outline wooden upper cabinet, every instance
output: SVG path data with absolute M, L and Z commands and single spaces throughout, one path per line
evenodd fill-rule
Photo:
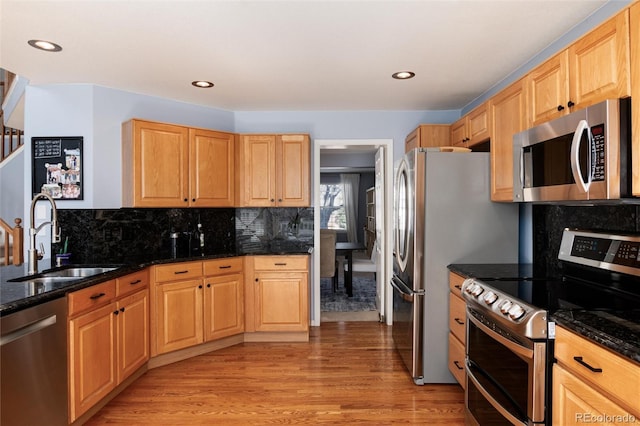
M 233 206 L 235 201 L 235 147 L 236 139 L 234 134 L 201 129 L 189 129 L 190 161 L 190 192 L 191 196 L 190 205 L 196 207 L 226 207 Z
M 492 98 L 489 105 L 490 111 L 492 134 L 490 153 L 491 161 L 491 201 L 513 201 L 513 135 L 528 128 L 525 82 L 521 79 L 505 89 Z
M 527 77 L 530 106 L 530 119 L 532 125 L 536 125 L 610 98 L 622 98 L 630 95 L 629 69 L 630 65 L 629 52 L 629 15 L 627 10 L 607 21 L 577 41 L 530 72 Z
M 632 121 L 632 145 L 631 149 L 632 163 L 632 192 L 634 196 L 640 196 L 640 2 L 635 2 L 630 9 L 630 49 L 631 55 L 630 59 L 631 65 Z
M 136 120 L 132 120 L 123 124 L 122 146 L 123 174 L 123 206 L 128 207 L 180 207 L 188 205 L 187 199 L 189 183 L 188 176 L 188 128 L 174 125 Z
M 241 139 L 241 153 L 238 194 L 240 207 L 306 207 L 310 205 L 310 143 L 308 135 L 243 135 Z
M 451 146 L 455 146 L 468 148 L 491 138 L 491 130 L 489 116 L 488 103 L 485 102 L 455 122 L 450 127 Z
M 606 99 L 630 96 L 629 70 L 630 66 L 629 54 L 629 11 L 625 10 L 592 31 L 569 47 L 569 58 L 570 100 L 575 104 L 574 109 L 580 109 Z
M 123 170 L 123 206 L 130 207 L 229 207 L 234 205 L 235 162 L 234 157 L 235 135 L 227 133 L 134 119 L 123 124 L 122 146 Z
M 412 131 L 405 139 L 405 153 L 417 147 L 431 147 L 450 146 L 450 125 L 426 124 L 422 124 Z

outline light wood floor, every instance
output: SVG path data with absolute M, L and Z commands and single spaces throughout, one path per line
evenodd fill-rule
M 463 390 L 457 385 L 414 385 L 393 347 L 390 328 L 377 322 L 331 322 L 312 328 L 310 343 L 245 343 L 149 371 L 96 414 L 86 425 L 117 424 L 189 425 L 193 424 L 238 425 L 281 424 L 370 424 L 374 425 L 417 424 L 463 425 Z

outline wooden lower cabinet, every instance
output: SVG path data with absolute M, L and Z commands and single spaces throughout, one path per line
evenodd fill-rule
M 203 284 L 201 279 L 165 283 L 157 285 L 155 306 L 157 314 L 156 353 L 160 354 L 203 343 Z
M 204 305 L 205 340 L 207 341 L 238 334 L 244 332 L 243 285 L 244 285 L 243 274 L 239 273 L 227 275 L 210 277 L 205 279 L 206 283 Z
M 149 340 L 148 291 L 146 287 L 132 294 L 118 299 L 106 298 L 108 289 L 115 288 L 115 281 L 105 283 L 73 293 L 68 297 L 70 317 L 69 326 L 70 421 L 74 421 L 111 392 L 118 385 L 149 360 Z M 99 304 L 87 308 L 89 302 Z
M 74 421 L 80 416 L 114 389 L 117 383 L 116 364 L 117 353 L 116 348 L 116 304 L 112 303 L 70 320 L 69 328 L 70 350 L 70 420 Z
M 464 367 L 465 363 L 466 327 L 466 304 L 461 296 L 461 286 L 465 278 L 450 271 L 449 278 L 450 291 L 449 298 L 449 351 L 448 361 L 449 370 L 464 389 L 466 385 L 466 375 Z
M 309 308 L 308 255 L 290 255 L 288 256 L 255 256 L 246 260 L 247 271 L 245 299 L 246 307 L 246 321 L 250 332 L 309 332 Z
M 557 327 L 554 353 L 557 363 L 553 367 L 553 385 L 552 416 L 554 425 L 605 424 L 640 424 L 640 364 L 636 363 L 562 327 Z

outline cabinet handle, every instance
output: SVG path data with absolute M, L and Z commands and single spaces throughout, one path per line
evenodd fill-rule
M 187 270 L 183 270 L 185 271 L 175 271 L 174 274 L 184 274 L 190 272 Z
M 100 298 L 106 295 L 105 293 L 101 293 L 97 294 L 90 296 L 90 299 L 95 300 Z
M 560 105 L 558 105 L 557 110 L 557 111 L 561 111 L 564 110 L 564 106 Z
M 288 264 L 286 263 L 274 263 L 275 266 L 285 266 Z
M 140 283 L 141 282 L 143 281 L 139 279 L 140 280 L 137 280 L 130 282 L 130 285 L 135 285 Z
M 454 321 L 460 325 L 464 325 L 464 322 L 462 321 L 458 318 L 454 318 Z
M 227 265 L 223 266 L 219 266 L 219 269 L 227 269 L 231 268 L 231 265 Z
M 593 367 L 584 361 L 583 362 L 583 357 L 579 356 L 574 356 L 573 359 L 580 364 L 587 368 L 591 371 L 597 373 L 601 373 L 604 371 L 600 368 L 597 368 Z
M 455 288 L 459 290 L 461 290 L 461 286 L 459 285 L 454 285 L 454 289 Z
M 459 361 L 455 360 L 454 363 L 456 367 L 460 370 L 464 370 L 464 368 L 459 365 Z
M 575 104 L 574 102 L 570 101 L 567 103 L 568 108 L 569 107 L 570 108 L 574 106 Z

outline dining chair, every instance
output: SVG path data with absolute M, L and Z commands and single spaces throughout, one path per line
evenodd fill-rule
M 332 278 L 333 292 L 337 291 L 338 283 L 337 265 L 335 247 L 337 235 L 335 230 L 325 229 L 320 229 L 320 278 Z

